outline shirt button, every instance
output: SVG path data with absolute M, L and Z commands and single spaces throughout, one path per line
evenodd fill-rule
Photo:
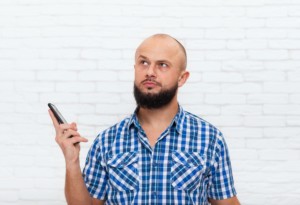
M 153 190 L 152 194 L 155 199 L 157 197 L 157 193 L 154 191 Z

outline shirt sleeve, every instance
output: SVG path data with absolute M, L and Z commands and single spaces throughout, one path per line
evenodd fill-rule
M 208 197 L 212 199 L 219 200 L 230 198 L 236 195 L 236 191 L 234 187 L 234 182 L 232 173 L 232 169 L 228 149 L 225 141 L 221 133 L 218 133 L 218 136 L 216 141 L 215 160 L 211 170 L 211 174 L 209 178 L 208 195 Z
M 96 199 L 104 200 L 106 196 L 106 192 L 107 182 L 108 179 L 105 165 L 101 151 L 101 144 L 100 135 L 99 135 L 94 142 L 88 153 L 86 160 L 85 166 L 83 170 L 83 177 L 88 190 L 90 194 L 93 198 L 98 198 Z

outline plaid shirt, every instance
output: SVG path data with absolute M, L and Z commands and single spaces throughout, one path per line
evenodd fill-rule
M 222 199 L 229 198 L 237 194 L 234 187 L 230 160 L 227 147 L 221 132 L 211 124 L 196 116 L 185 111 L 179 105 L 179 111 L 170 125 L 161 135 L 152 149 L 146 135 L 138 121 L 136 113 L 98 135 L 93 144 L 88 154 L 83 174 L 86 185 L 92 197 L 104 200 L 106 200 L 106 204 L 171 204 L 187 204 L 208 205 L 208 198 L 217 199 Z

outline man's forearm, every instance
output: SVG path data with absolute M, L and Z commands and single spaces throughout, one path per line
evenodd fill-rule
M 84 182 L 79 164 L 74 164 L 76 165 L 67 165 L 66 170 L 65 192 L 65 194 L 68 205 L 79 205 L 77 204 L 84 205 L 91 205 L 92 203 L 92 199 L 88 191 Z

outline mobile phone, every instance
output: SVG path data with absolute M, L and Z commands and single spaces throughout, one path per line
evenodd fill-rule
M 65 119 L 54 104 L 50 103 L 48 103 L 48 106 L 53 113 L 59 124 L 67 124 L 67 121 Z

